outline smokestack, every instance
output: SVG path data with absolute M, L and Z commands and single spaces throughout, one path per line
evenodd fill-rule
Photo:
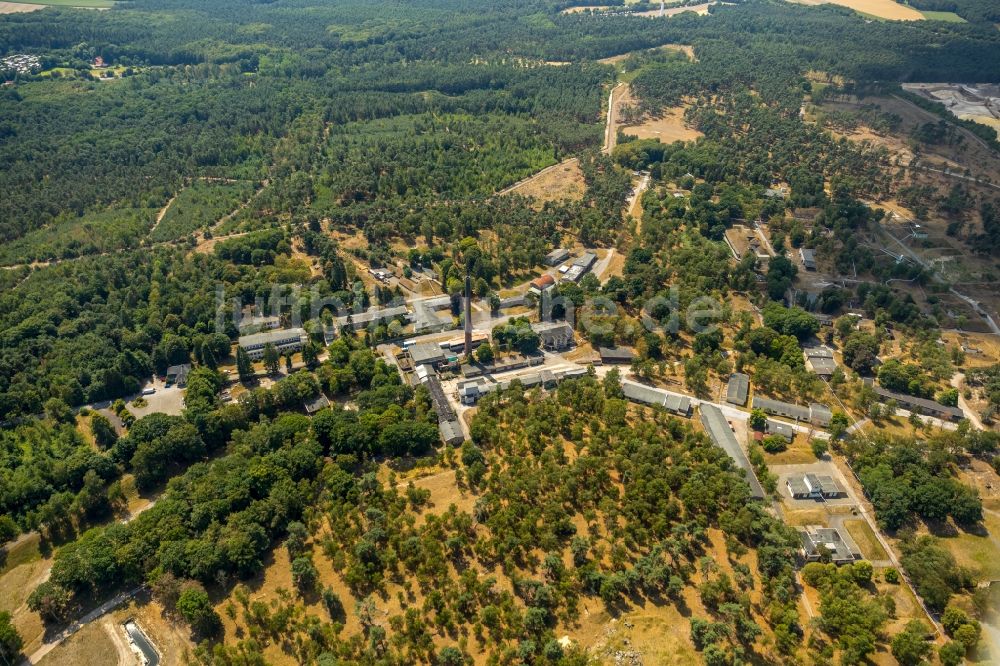
M 464 350 L 466 357 L 470 356 L 472 352 L 472 327 L 471 304 L 471 277 L 466 273 L 464 287 L 465 291 L 464 312 Z

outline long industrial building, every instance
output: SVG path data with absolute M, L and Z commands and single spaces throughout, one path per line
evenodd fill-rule
M 724 414 L 718 407 L 703 402 L 700 407 L 702 423 L 713 442 L 727 453 L 740 469 L 744 471 L 746 479 L 750 487 L 751 496 L 756 499 L 763 499 L 765 494 L 749 460 L 739 444 Z

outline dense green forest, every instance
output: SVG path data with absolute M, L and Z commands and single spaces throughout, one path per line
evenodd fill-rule
M 302 663 L 466 663 L 471 640 L 496 663 L 583 664 L 585 657 L 555 640 L 586 599 L 613 611 L 646 601 L 683 607 L 682 590 L 694 586 L 703 612 L 690 618 L 691 641 L 707 663 L 787 663 L 803 647 L 794 570 L 796 535 L 756 504 L 723 452 L 676 418 L 627 406 L 615 378 L 568 381 L 547 397 L 514 389 L 483 399 L 466 446 L 437 458 L 477 500 L 472 510 L 431 513 L 422 493 L 378 480 L 379 464 L 427 456 L 438 443 L 437 419 L 426 390 L 411 388 L 365 344 L 387 337 L 386 327 L 333 343 L 320 364 L 321 322 L 309 321 L 309 367 L 224 405 L 219 397 L 236 325 L 220 317 L 218 297 L 271 304 L 274 284 L 313 288 L 274 305 L 310 317 L 313 294 L 363 308 L 401 296 L 398 287 L 365 288 L 356 261 L 435 271 L 445 292 L 457 295 L 468 273 L 478 296 L 491 297 L 525 279 L 554 247 L 616 248 L 625 257 L 619 275 L 559 285 L 561 315 L 599 295 L 615 305 L 583 334 L 595 346 L 632 345 L 638 377 L 665 378 L 681 360 L 686 390 L 703 397 L 734 371 L 751 370 L 760 393 L 800 402 L 822 399 L 829 386 L 805 369 L 800 345 L 820 331 L 818 318 L 784 300 L 798 273 L 790 251 L 812 247 L 838 270 L 875 281 L 827 286 L 809 308 L 838 315 L 850 301 L 876 323 L 875 333 L 836 326 L 847 370 L 871 375 L 890 325 L 933 346 L 941 320 L 885 284 L 894 278 L 928 285 L 927 272 L 880 255 L 857 240 L 883 216 L 862 202 L 893 192 L 887 151 L 837 138 L 801 117 L 817 71 L 857 88 L 911 81 L 1000 81 L 1000 34 L 990 2 L 921 0 L 913 6 L 960 13 L 969 23 L 870 21 L 844 8 L 751 0 L 666 19 L 559 13 L 566 4 L 540 0 L 383 2 L 128 0 L 103 13 L 56 8 L 0 16 L 0 55 L 37 54 L 43 71 L 13 76 L 0 96 L 0 542 L 35 528 L 59 547 L 51 579 L 32 594 L 29 606 L 57 625 L 110 592 L 144 583 L 201 638 L 219 637 L 220 623 L 206 593 L 235 595 L 246 641 L 200 649 L 202 664 L 258 663 L 263 644 L 283 641 Z M 922 524 L 979 525 L 984 506 L 955 470 L 971 456 L 997 463 L 996 441 L 962 431 L 930 439 L 848 438 L 839 449 L 852 462 L 883 526 L 903 538 L 904 564 L 927 603 L 940 612 L 975 583 L 937 544 L 909 533 Z M 862 566 L 837 572 L 816 566 L 808 577 L 821 596 L 819 626 L 851 664 L 888 644 L 887 617 Z M 623 54 L 640 112 L 686 103 L 685 119 L 703 138 L 669 145 L 622 135 L 610 156 L 600 152 L 608 93 L 617 69 L 598 60 Z M 194 362 L 182 414 L 128 419 L 123 434 L 82 406 L 133 396 L 151 375 Z M 345 610 L 333 590 L 317 589 L 311 542 L 357 599 L 396 593 L 403 578 L 423 600 L 377 626 L 362 602 L 363 636 L 341 637 Z M 576 201 L 535 202 L 496 192 L 570 156 L 578 158 L 585 193 Z M 236 582 L 254 576 L 283 541 L 298 590 L 273 607 L 250 601 Z M 702 297 L 750 297 L 763 323 L 726 305 L 718 313 L 732 340 L 673 317 L 669 300 L 684 308 Z M 778 254 L 761 273 L 752 252 L 735 263 L 722 237 L 734 224 L 759 219 L 768 225 Z M 881 385 L 928 397 L 952 365 L 882 364 Z M 155 505 L 128 523 L 109 522 L 123 513 L 123 476 L 144 492 L 163 491 Z M 649 170 L 652 186 L 640 202 L 641 227 L 622 215 L 636 170 Z M 975 245 L 987 255 L 1000 237 L 1000 216 L 987 201 Z M 321 392 L 353 404 L 305 416 L 301 405 Z M 998 409 L 997 367 L 968 373 Z M 319 595 L 329 617 L 306 616 L 299 601 Z M 785 214 L 800 207 L 815 211 L 809 228 Z M 696 58 L 645 48 L 690 44 Z M 512 589 L 499 591 L 486 569 L 503 571 Z M 719 563 L 708 558 L 713 534 L 725 543 Z M 914 626 L 891 649 L 923 641 Z M 98 55 L 112 68 L 99 80 L 90 65 Z M 436 632 L 455 643 L 437 653 Z M 526 341 L 497 329 L 509 347 Z

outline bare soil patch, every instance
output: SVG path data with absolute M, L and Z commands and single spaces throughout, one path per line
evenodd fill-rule
M 686 12 L 693 12 L 699 15 L 708 15 L 708 9 L 715 2 L 707 2 L 702 4 L 696 5 L 678 7 L 666 8 L 662 10 L 658 9 L 635 13 L 634 15 L 653 18 L 658 17 L 671 17 Z
M 696 60 L 692 46 L 680 44 L 665 44 L 650 50 L 669 50 L 683 53 L 692 61 Z M 621 54 L 597 60 L 603 64 L 616 64 L 625 60 L 634 52 Z

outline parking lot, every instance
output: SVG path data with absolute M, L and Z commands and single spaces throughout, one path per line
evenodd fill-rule
M 140 396 L 130 396 L 128 403 L 128 409 L 135 415 L 137 419 L 155 412 L 160 412 L 171 415 L 181 415 L 184 405 L 184 389 L 175 386 L 167 387 L 161 380 L 157 379 L 146 384 L 143 389 L 154 388 L 156 393 L 142 396 L 148 404 L 144 407 L 134 407 L 131 401 Z

